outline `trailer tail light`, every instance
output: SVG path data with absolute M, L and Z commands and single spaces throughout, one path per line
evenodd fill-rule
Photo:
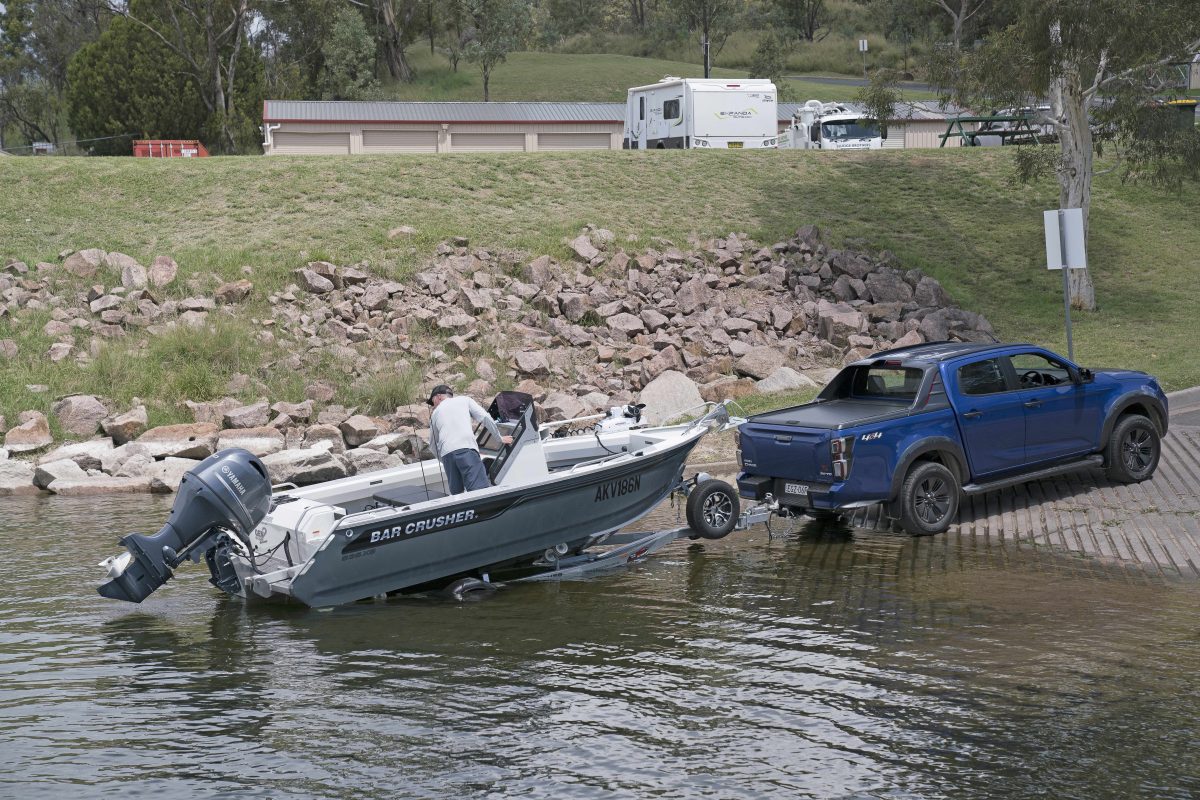
M 836 437 L 830 440 L 830 453 L 833 476 L 839 480 L 844 480 L 848 477 L 852 465 L 854 436 L 847 436 L 843 437 Z

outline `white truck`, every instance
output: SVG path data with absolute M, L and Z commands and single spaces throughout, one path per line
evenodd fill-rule
M 623 149 L 729 149 L 776 148 L 778 143 L 777 94 L 775 85 L 767 79 L 685 79 L 669 77 L 655 84 L 631 88 L 628 92 Z
M 809 100 L 793 117 L 786 146 L 804 149 L 849 150 L 882 149 L 883 142 L 878 123 L 874 120 L 865 118 L 845 105 Z

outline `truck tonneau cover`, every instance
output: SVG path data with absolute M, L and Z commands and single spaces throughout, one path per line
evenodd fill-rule
M 908 400 L 868 400 L 839 399 L 789 408 L 750 417 L 750 423 L 833 429 L 896 415 L 908 409 L 912 402 Z

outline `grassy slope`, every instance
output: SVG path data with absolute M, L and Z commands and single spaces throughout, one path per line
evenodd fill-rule
M 242 265 L 253 266 L 258 298 L 289 280 L 291 269 L 314 257 L 345 263 L 367 258 L 376 271 L 402 277 L 428 258 L 437 242 L 450 235 L 468 235 L 474 244 L 567 256 L 562 239 L 590 222 L 639 240 L 629 246 L 652 246 L 651 236 L 676 240 L 744 231 L 769 244 L 809 221 L 823 225 L 833 240 L 894 250 L 905 266 L 922 268 L 942 281 L 959 304 L 988 315 L 1002 337 L 1063 347 L 1060 282 L 1044 268 L 1040 211 L 1057 205 L 1057 189 L 1049 182 L 1026 188 L 1009 187 L 1010 153 L 1004 149 L 853 153 L 775 152 L 764 153 L 610 152 L 567 154 L 489 154 L 423 157 L 241 158 L 165 161 L 122 159 L 7 159 L 0 163 L 0 257 L 51 261 L 62 249 L 94 246 L 131 253 L 147 264 L 157 254 L 173 254 L 187 273 L 239 277 Z M 1192 220 L 1200 195 L 1196 185 L 1171 195 L 1104 176 L 1096 180 L 1090 253 L 1101 311 L 1075 317 L 1076 355 L 1085 365 L 1141 367 L 1158 374 L 1171 389 L 1200 384 L 1200 360 L 1195 357 L 1193 288 L 1200 278 L 1200 231 Z M 46 404 L 23 391 L 24 383 L 49 383 L 53 392 L 104 391 L 116 397 L 153 396 L 172 370 L 139 368 L 137 362 L 109 355 L 84 375 L 70 363 L 49 366 L 39 357 L 47 345 L 39 319 L 0 320 L 0 338 L 17 338 L 25 355 L 18 364 L 0 364 L 0 414 Z M 223 393 L 223 377 L 235 370 L 250 371 L 264 352 L 245 346 L 236 331 L 225 331 L 212 359 L 185 337 L 165 344 L 148 361 L 213 364 L 213 376 L 193 371 L 188 385 L 173 384 L 172 399 Z M 388 241 L 386 230 L 404 223 L 418 228 L 415 238 Z M 279 376 L 280 388 L 292 393 L 304 376 Z M 265 313 L 260 299 L 244 316 Z M 190 291 L 181 281 L 171 294 L 182 296 Z
M 535 100 L 624 102 L 629 87 L 655 82 L 668 75 L 683 77 L 703 77 L 703 67 L 690 63 L 612 54 L 570 54 L 535 52 L 512 53 L 492 74 L 489 97 L 494 101 Z M 482 82 L 477 67 L 462 61 L 457 73 L 451 71 L 448 62 L 440 55 L 431 56 L 427 49 L 414 48 L 409 55 L 418 77 L 412 84 L 390 83 L 380 89 L 379 97 L 401 100 L 482 100 Z M 788 79 L 785 85 L 785 99 L 796 101 L 815 99 L 827 101 L 853 101 L 857 88 Z M 713 69 L 713 77 L 745 77 L 748 72 L 732 69 Z M 905 89 L 904 98 L 913 100 L 934 98 L 931 93 Z

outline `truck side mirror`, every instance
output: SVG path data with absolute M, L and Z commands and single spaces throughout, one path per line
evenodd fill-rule
M 810 140 L 813 142 L 819 142 L 820 138 L 820 128 L 819 124 L 815 124 L 811 126 L 810 135 Z
M 1076 383 L 1091 383 L 1094 379 L 1094 374 L 1090 369 L 1081 367 L 1073 376 Z

